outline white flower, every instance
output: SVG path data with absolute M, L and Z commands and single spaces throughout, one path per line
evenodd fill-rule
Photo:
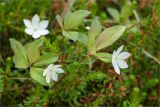
M 112 57 L 112 64 L 116 72 L 116 73 L 120 74 L 120 68 L 128 68 L 128 66 L 125 60 L 126 59 L 131 55 L 130 53 L 126 52 L 121 52 L 124 46 L 123 45 L 116 50 L 118 51 L 114 51 Z
M 44 76 L 46 76 L 46 79 L 47 83 L 50 83 L 51 79 L 55 81 L 59 80 L 58 79 L 58 74 L 60 73 L 64 73 L 63 68 L 62 70 L 61 65 L 55 65 L 51 64 L 44 70 L 43 75 Z
M 48 25 L 49 21 L 47 20 L 40 21 L 39 17 L 36 13 L 36 15 L 34 15 L 31 21 L 27 19 L 23 19 L 23 21 L 25 25 L 26 26 L 25 31 L 28 35 L 32 35 L 32 37 L 36 39 L 37 37 L 38 39 L 41 35 L 45 35 L 49 33 L 50 32 L 46 29 Z
M 86 30 L 90 30 L 90 27 L 88 26 L 85 27 Z

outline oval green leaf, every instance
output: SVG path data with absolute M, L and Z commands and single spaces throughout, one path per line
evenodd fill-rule
M 84 18 L 90 14 L 90 12 L 86 10 L 80 10 L 76 11 L 74 13 L 70 12 L 67 12 L 64 18 L 64 28 L 65 30 L 69 30 L 73 29 L 77 27 L 82 23 Z
M 43 54 L 41 57 L 40 55 L 39 59 L 32 65 L 38 67 L 50 64 L 56 62 L 58 59 L 57 55 L 56 55 L 52 53 L 46 53 L 47 54 Z
M 39 48 L 43 43 L 44 42 L 43 39 L 39 39 L 37 40 L 36 40 L 28 44 L 27 49 L 27 53 L 30 65 L 35 62 L 36 62 L 36 61 L 40 56 L 40 52 Z
M 48 86 L 49 85 L 46 81 L 45 77 L 43 75 L 44 69 L 43 68 L 39 68 L 31 67 L 30 70 L 30 75 L 32 79 L 33 79 L 42 85 Z
M 99 36 L 96 41 L 96 51 L 98 51 L 107 47 L 111 45 L 121 37 L 124 32 L 126 28 L 127 27 L 120 25 L 115 26 L 110 28 L 108 28 L 102 32 Z
M 88 54 L 93 54 L 93 56 L 96 52 L 96 44 L 95 40 L 96 36 L 98 36 L 101 32 L 102 28 L 100 22 L 99 23 L 98 19 L 94 19 L 94 20 L 91 25 L 91 27 L 88 34 Z
M 28 67 L 29 63 L 28 65 L 28 60 L 26 51 L 24 47 L 21 43 L 14 39 L 10 39 L 11 48 L 13 49 L 14 55 L 13 60 L 16 68 L 24 68 L 24 69 Z
M 119 11 L 113 8 L 107 8 L 107 10 L 112 17 L 115 21 L 119 22 L 120 18 L 120 13 L 118 12 Z
M 108 63 L 112 62 L 112 54 L 108 53 L 96 53 L 95 57 L 96 55 L 96 59 L 97 58 L 102 61 Z
M 78 39 L 79 33 L 80 32 L 72 31 L 62 31 L 62 34 L 69 39 L 75 41 Z

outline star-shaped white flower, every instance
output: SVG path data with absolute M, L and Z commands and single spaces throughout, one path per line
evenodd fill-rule
M 125 60 L 126 59 L 131 55 L 130 53 L 126 52 L 121 52 L 124 46 L 123 45 L 116 50 L 118 51 L 114 51 L 112 57 L 112 64 L 116 72 L 116 73 L 120 74 L 120 68 L 124 69 L 122 68 L 128 68 L 128 66 Z
M 50 83 L 51 79 L 55 81 L 58 81 L 58 74 L 60 73 L 64 73 L 63 68 L 62 70 L 61 65 L 55 65 L 51 64 L 44 70 L 43 75 L 44 76 L 46 76 L 46 79 L 47 83 Z
M 38 38 L 43 35 L 46 35 L 50 32 L 46 29 L 49 23 L 49 21 L 48 20 L 44 20 L 40 21 L 39 17 L 36 13 L 36 15 L 34 15 L 31 21 L 27 19 L 23 19 L 23 21 L 25 25 L 26 26 L 25 31 L 28 35 L 32 35 L 32 37 L 36 39 L 37 38 Z

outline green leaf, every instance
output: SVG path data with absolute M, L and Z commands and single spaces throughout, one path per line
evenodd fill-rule
M 42 85 L 48 86 L 49 85 L 46 81 L 45 76 L 43 76 L 44 69 L 43 68 L 39 68 L 31 67 L 30 70 L 30 75 L 32 79 L 33 79 Z
M 97 39 L 96 44 L 96 46 L 97 50 L 95 51 L 98 51 L 111 45 L 121 37 L 124 32 L 126 28 L 127 27 L 120 25 L 119 25 L 112 27 L 108 28 L 101 33 Z
M 131 16 L 133 13 L 134 8 L 135 9 L 137 3 L 134 1 L 132 3 L 128 3 L 126 0 L 124 7 L 123 5 L 121 12 L 121 19 L 122 17 L 123 21 L 126 21 L 130 15 Z
M 16 68 L 27 68 L 29 64 L 28 65 L 28 60 L 26 51 L 22 44 L 14 39 L 10 39 L 11 48 L 13 49 L 14 55 L 13 60 Z
M 32 65 L 37 67 L 38 65 L 38 67 L 41 66 L 53 63 L 57 61 L 58 59 L 57 55 L 56 55 L 52 53 L 45 53 L 47 54 L 42 54 L 44 55 L 40 56 L 40 58 Z
M 107 10 L 112 17 L 115 21 L 119 22 L 120 18 L 120 14 L 116 9 L 112 8 L 107 8 Z
M 95 18 L 93 22 L 92 22 L 90 30 L 88 36 L 89 34 L 88 39 L 88 53 L 91 54 L 95 54 L 96 52 L 96 44 L 95 40 L 96 36 L 98 36 L 101 32 L 102 28 L 100 22 L 96 19 Z
M 82 43 L 86 45 L 87 46 L 88 41 L 88 37 L 87 36 L 83 34 L 79 34 L 78 37 L 78 39 L 77 40 Z
M 73 13 L 69 12 L 67 12 L 64 18 L 64 28 L 65 30 L 69 30 L 73 29 L 77 27 L 83 22 L 84 18 L 90 14 L 90 12 L 85 10 L 79 10 Z
M 78 39 L 79 33 L 75 31 L 62 31 L 62 34 L 69 39 L 74 40 L 72 41 L 76 41 Z
M 40 52 L 39 48 L 42 44 L 44 42 L 43 39 L 37 39 L 39 40 L 35 40 L 35 41 L 28 44 L 27 49 L 27 53 L 30 64 L 35 63 L 33 62 L 37 62 L 36 61 L 40 56 Z
M 96 59 L 97 58 L 102 61 L 108 63 L 112 62 L 112 54 L 108 53 L 96 53 L 95 57 L 96 55 Z
M 29 64 L 26 62 L 25 62 L 23 58 L 18 56 L 19 55 L 14 55 L 13 57 L 13 61 L 15 65 L 16 68 L 20 68 L 24 69 L 28 68 Z
M 62 30 L 64 30 L 63 25 L 63 21 L 60 15 L 57 15 L 56 18 Z

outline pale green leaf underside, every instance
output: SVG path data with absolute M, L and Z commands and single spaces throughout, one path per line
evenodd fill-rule
M 77 11 L 73 12 L 75 13 L 69 12 L 67 12 L 64 18 L 64 30 L 69 30 L 73 29 L 77 27 L 82 23 L 84 18 L 90 14 L 90 12 L 85 10 L 79 10 Z
M 72 31 L 62 31 L 62 34 L 69 39 L 74 40 L 72 41 L 76 41 L 78 39 L 79 33 L 80 32 Z
M 127 1 L 126 1 L 124 5 L 121 10 L 121 18 L 123 18 L 123 20 L 127 20 L 129 16 L 131 16 L 132 15 L 134 10 L 136 6 L 136 2 L 133 1 L 130 5 Z
M 49 85 L 46 81 L 45 77 L 43 75 L 44 69 L 43 68 L 39 68 L 31 67 L 30 70 L 30 75 L 32 79 L 33 79 L 42 85 L 48 86 Z
M 27 49 L 27 53 L 30 64 L 34 63 L 40 56 L 40 52 L 39 48 L 42 44 L 43 43 L 43 39 L 39 39 L 37 40 L 36 40 L 28 44 Z
M 26 51 L 22 44 L 14 39 L 10 39 L 11 48 L 13 49 L 14 55 L 13 60 L 15 64 L 15 67 L 20 68 L 27 68 L 29 64 L 28 65 L 28 60 Z
M 96 55 L 96 59 L 97 58 L 102 61 L 108 63 L 112 62 L 112 54 L 108 53 L 96 53 L 95 57 Z
M 88 34 L 88 53 L 93 54 L 97 53 L 96 52 L 96 44 L 95 40 L 96 36 L 98 36 L 101 32 L 102 28 L 100 22 L 96 19 L 95 18 L 93 22 L 92 22 L 90 30 Z
M 24 69 L 28 68 L 29 64 L 25 62 L 25 60 L 21 57 L 17 56 L 19 55 L 14 55 L 13 57 L 13 61 L 15 65 L 16 68 L 20 68 Z
M 101 33 L 97 39 L 96 44 L 96 51 L 98 51 L 111 45 L 121 37 L 124 32 L 126 28 L 127 27 L 120 25 L 116 25 L 118 26 L 115 26 L 108 28 Z
M 57 55 L 50 53 L 45 53 L 47 54 L 43 54 L 41 57 L 40 55 L 39 59 L 32 65 L 37 67 L 38 65 L 38 67 L 41 66 L 47 65 L 53 63 L 57 61 L 58 59 Z
M 62 16 L 57 15 L 56 18 L 62 30 L 64 29 L 63 26 L 63 21 L 61 17 Z
M 88 37 L 85 35 L 81 33 L 81 35 L 80 33 L 77 40 L 82 43 L 86 45 L 87 46 L 88 41 Z
M 119 22 L 120 18 L 120 14 L 116 9 L 112 8 L 107 8 L 107 10 L 112 17 L 115 21 Z

